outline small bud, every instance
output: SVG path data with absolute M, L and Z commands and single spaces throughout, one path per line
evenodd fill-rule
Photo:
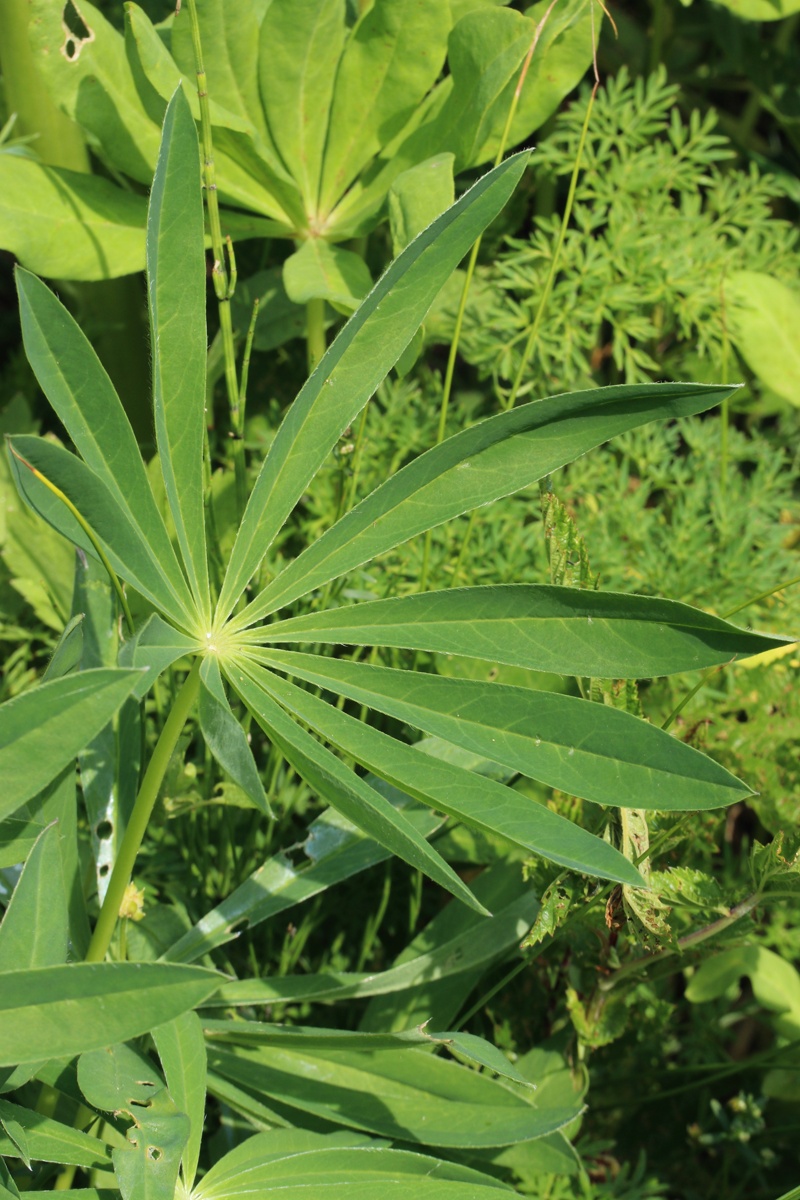
M 120 907 L 119 912 L 119 918 L 128 918 L 138 922 L 142 920 L 144 916 L 144 889 L 139 889 L 132 882 L 127 885 Z

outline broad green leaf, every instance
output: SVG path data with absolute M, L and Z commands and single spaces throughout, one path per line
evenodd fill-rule
M 217 660 L 209 655 L 203 662 L 200 672 L 199 717 L 201 730 L 206 744 L 216 760 L 259 810 L 267 816 L 273 816 L 244 730 L 232 712 L 223 685 Z
M 424 0 L 415 4 L 405 0 L 376 0 L 371 6 L 362 8 L 360 17 L 349 36 L 339 65 L 332 101 L 319 206 L 324 214 L 328 214 L 358 174 L 374 155 L 398 134 L 437 79 L 445 59 L 451 16 L 440 0 Z
M 723 5 L 739 17 L 747 20 L 758 21 L 769 21 L 780 20 L 800 11 L 800 0 L 717 0 Z
M 535 401 L 477 423 L 416 458 L 379 487 L 317 540 L 311 544 L 235 619 L 236 626 L 251 623 L 313 589 L 438 524 L 525 487 L 612 437 L 655 419 L 667 419 L 704 411 L 731 393 L 731 387 L 699 384 L 636 384 L 594 389 Z
M 104 178 L 47 166 L 29 158 L 0 152 L 0 247 L 12 253 L 28 270 L 51 277 L 69 280 L 93 280 L 114 278 L 143 269 L 145 248 L 146 200 L 140 196 L 116 186 Z
M 299 250 L 286 259 L 283 266 L 283 280 L 287 296 L 294 304 L 303 304 L 312 299 L 322 299 L 349 313 L 356 309 L 372 287 L 372 278 L 364 260 L 356 253 L 328 243 L 320 238 L 308 238 Z
M 581 1109 L 577 1106 L 540 1111 L 526 1099 L 486 1076 L 418 1049 L 369 1051 L 284 1049 L 270 1046 L 232 1050 L 215 1045 L 209 1045 L 209 1069 L 269 1102 L 277 1102 L 299 1112 L 383 1136 L 435 1146 L 461 1148 L 509 1145 L 546 1135 L 568 1123 Z
M 235 5 L 214 0 L 198 0 L 196 5 L 201 40 L 205 53 L 205 66 L 210 96 L 245 122 L 253 125 L 265 139 L 268 133 L 262 109 L 258 83 L 259 21 L 253 0 L 236 0 Z M 195 75 L 195 57 L 189 9 L 178 14 L 171 27 L 170 47 L 177 64 L 190 77 Z
M 0 818 L 10 815 L 44 788 L 104 726 L 132 691 L 137 681 L 137 672 L 109 669 L 102 669 L 74 674 L 41 685 L 24 693 L 0 706 L 0 775 L 4 781 L 0 798 Z
M 69 927 L 67 903 L 57 825 L 53 823 L 40 834 L 25 864 L 0 925 L 0 973 L 27 968 L 57 965 L 66 962 L 69 942 Z
M 747 364 L 761 382 L 794 405 L 800 408 L 800 350 L 795 333 L 800 326 L 800 293 L 770 275 L 753 271 L 741 271 L 733 274 L 725 282 L 725 295 L 732 336 L 736 346 Z
M 101 177 L 48 166 L 21 156 L 0 151 L 0 247 L 9 251 L 31 272 L 53 278 L 78 281 L 110 279 L 145 269 L 145 239 L 147 206 L 145 198 L 115 185 Z M 278 235 L 284 227 L 253 213 L 225 211 L 224 228 L 233 240 Z M 206 234 L 206 246 L 210 245 L 210 234 Z
M 707 959 L 698 968 L 690 980 L 686 990 L 686 998 L 694 1003 L 703 1003 L 722 996 L 732 988 L 737 988 L 742 977 L 749 977 L 755 998 L 762 1007 L 778 1015 L 779 1029 L 785 1036 L 800 1038 L 800 974 L 792 964 L 765 947 L 757 944 L 748 944 L 724 950 Z
M 203 619 L 210 620 L 210 607 L 203 495 L 203 446 L 205 421 L 206 351 L 206 311 L 205 266 L 199 142 L 193 119 L 183 91 L 177 90 L 167 108 L 161 146 L 148 208 L 147 275 L 153 363 L 153 395 L 156 436 L 168 500 L 196 604 Z
M 273 623 L 262 631 L 270 643 L 299 642 L 392 646 L 473 657 L 546 672 L 605 678 L 650 678 L 730 662 L 786 643 L 781 639 L 740 629 L 719 618 L 676 601 L 543 585 L 517 585 L 445 590 L 342 607 Z
M 211 122 L 214 129 L 214 155 L 220 199 L 240 206 L 273 219 L 273 233 L 284 236 L 294 222 L 289 214 L 298 209 L 299 198 L 292 180 L 280 166 L 275 155 L 261 140 L 252 121 L 237 115 L 218 103 L 219 93 L 212 86 L 209 108 Z M 173 22 L 173 39 L 179 25 L 188 36 L 188 50 L 191 63 L 184 66 L 183 73 L 171 56 L 158 32 L 141 9 L 133 3 L 126 6 L 126 44 L 138 87 L 152 116 L 159 124 L 163 121 L 166 105 L 179 85 L 196 122 L 201 118 L 188 10 L 179 23 Z M 217 48 L 205 60 L 206 70 L 212 70 Z M 222 217 L 224 229 L 227 234 L 229 213 L 223 212 Z M 219 13 L 219 5 L 205 6 Z M 179 37 L 182 50 L 185 37 Z
M 423 754 L 273 675 L 258 671 L 257 681 L 296 717 L 362 765 L 424 802 L 481 830 L 499 835 L 527 852 L 537 854 L 575 870 L 635 886 L 645 886 L 639 873 L 613 846 L 520 793 L 473 772 Z
M 455 202 L 453 177 L 454 157 L 451 153 L 444 153 L 433 157 L 402 173 L 394 181 L 388 193 L 388 208 L 394 255 L 398 254 L 421 232 L 443 212 Z
M 348 999 L 354 997 L 385 996 L 401 991 L 424 988 L 443 980 L 458 979 L 462 996 L 468 991 L 462 976 L 483 972 L 499 958 L 518 946 L 536 916 L 538 900 L 529 889 L 510 903 L 502 904 L 501 892 L 482 893 L 482 898 L 497 908 L 493 917 L 481 917 L 472 910 L 460 909 L 466 916 L 469 912 L 468 927 L 380 973 L 364 974 L 351 973 L 269 978 L 224 983 L 206 1003 L 209 1007 L 259 1005 L 280 1002 Z M 374 1029 L 377 1025 L 371 1021 L 367 1028 Z
M 341 813 L 389 850 L 422 871 L 466 904 L 480 912 L 486 912 L 456 874 L 427 843 L 414 826 L 379 793 L 290 718 L 268 694 L 241 669 L 232 668 L 227 671 L 230 682 L 270 738 L 302 778 Z
M 0 977 L 0 1065 L 35 1062 L 50 1058 L 62 1058 L 136 1037 L 200 1004 L 216 989 L 220 978 L 216 973 L 195 967 L 157 963 L 81 963 L 2 973 Z
M 103 1110 L 126 1114 L 133 1122 L 127 1132 L 125 1146 L 115 1146 L 112 1154 L 113 1163 L 123 1200 L 174 1200 L 181 1156 L 189 1135 L 189 1117 L 180 1112 L 150 1061 L 124 1044 L 82 1055 L 77 1069 L 80 1085 L 90 1103 Z
M 705 755 L 641 719 L 611 707 L 559 694 L 470 680 L 460 680 L 278 650 L 253 652 L 266 664 L 336 692 L 491 759 L 547 785 L 600 804 L 663 811 L 679 811 L 720 807 L 753 795 L 749 788 Z
M 528 158 L 520 154 L 489 173 L 421 235 L 391 265 L 333 343 L 291 407 L 270 448 L 249 501 L 231 557 L 216 614 L 218 624 L 229 615 L 274 538 L 312 478 L 344 430 L 352 422 L 404 350 L 444 282 L 477 237 L 503 207 L 516 186 Z
M 158 150 L 159 130 L 148 114 L 138 95 L 126 54 L 123 37 L 89 0 L 81 0 L 71 8 L 74 34 L 65 22 L 62 6 L 47 0 L 32 0 L 30 7 L 30 36 L 36 64 L 55 102 L 89 133 L 105 161 L 137 181 L 149 186 Z
M 28 272 L 18 269 L 16 275 L 23 339 L 28 359 L 44 392 L 86 464 L 107 487 L 133 526 L 137 526 L 152 552 L 174 598 L 188 615 L 195 607 L 152 492 L 133 430 L 113 385 L 90 344 L 70 314 L 43 283 Z
M 496 154 L 523 63 L 537 34 L 537 26 L 547 6 L 539 5 L 525 15 L 511 9 L 479 7 L 455 24 L 448 43 L 448 63 L 453 81 L 452 90 L 428 136 L 433 135 L 439 146 L 455 152 L 457 171 L 489 161 Z M 591 4 L 584 0 L 573 0 L 563 8 L 556 8 L 543 23 L 525 81 L 509 144 L 513 145 L 525 138 L 554 111 L 564 96 L 579 82 L 592 60 Z M 566 47 L 559 44 L 559 38 L 566 40 Z
M 153 1037 L 165 1076 L 168 1089 L 178 1109 L 189 1117 L 190 1129 L 187 1144 L 183 1152 L 182 1175 L 187 1190 L 191 1190 L 196 1174 L 203 1131 L 206 1094 L 206 1051 L 201 1022 L 195 1013 L 187 1012 L 172 1021 L 153 1030 Z
M 38 1161 L 78 1166 L 85 1169 L 108 1168 L 111 1162 L 111 1157 L 106 1146 L 102 1141 L 75 1128 L 5 1100 L 0 1100 L 0 1123 L 12 1120 L 24 1130 L 27 1149 L 31 1159 Z M 9 1146 L 7 1140 L 0 1135 L 0 1154 L 13 1155 L 14 1151 Z
M 152 614 L 134 636 L 124 643 L 120 651 L 119 662 L 121 666 L 136 668 L 141 671 L 141 678 L 133 694 L 136 699 L 143 699 L 154 682 L 167 668 L 186 655 L 196 653 L 198 648 L 197 640 L 189 637 L 170 626 L 157 614 Z
M 484 1039 L 475 1035 L 460 1031 L 451 1033 L 431 1033 L 430 1037 L 435 1040 L 444 1040 L 450 1053 L 457 1057 L 465 1058 L 469 1061 L 483 1067 L 500 1077 L 510 1079 L 527 1087 L 534 1087 L 533 1083 L 529 1080 L 510 1062 L 502 1051 Z
M 259 58 L 260 88 L 270 135 L 286 166 L 299 185 L 309 222 L 314 222 L 317 215 L 322 160 L 328 127 L 328 117 L 337 69 L 345 38 L 345 0 L 271 0 L 261 27 Z
M 347 1195 L 348 1200 L 376 1200 L 377 1196 L 395 1200 L 491 1200 L 499 1194 L 512 1194 L 503 1182 L 462 1165 L 403 1150 L 390 1149 L 354 1133 L 321 1134 L 299 1129 L 276 1129 L 250 1137 L 216 1162 L 194 1191 L 195 1200 L 233 1200 L 237 1197 L 274 1197 L 278 1200 L 305 1200 L 307 1196 L 322 1197 L 328 1192 Z
M 204 915 L 198 923 L 163 955 L 169 961 L 195 961 L 214 948 L 237 938 L 242 927 L 250 928 L 297 904 L 302 903 L 330 887 L 387 859 L 390 853 L 331 808 L 310 824 L 304 847 L 308 860 L 305 866 L 296 869 L 283 852 L 270 857 L 242 884 L 217 906 Z M 404 811 L 405 817 L 423 837 L 430 837 L 442 824 L 443 820 L 378 779 L 371 778 L 368 782 Z
M 104 482 L 76 455 L 47 439 L 26 435 L 19 435 L 7 440 L 12 452 L 11 467 L 18 488 L 29 505 L 62 534 L 92 557 L 97 557 L 94 547 L 65 503 L 32 474 L 31 467 L 38 471 L 68 497 L 94 532 L 116 573 L 180 625 L 189 623 L 183 603 L 176 598 L 166 578 L 160 571 L 158 557 L 133 517 L 120 504 Z

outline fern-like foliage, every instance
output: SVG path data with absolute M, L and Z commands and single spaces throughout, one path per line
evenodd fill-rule
M 664 70 L 632 82 L 624 69 L 597 94 L 570 223 L 561 255 L 555 285 L 541 324 L 524 391 L 536 395 L 594 382 L 639 381 L 648 378 L 718 378 L 733 369 L 725 313 L 725 279 L 741 269 L 766 272 L 788 281 L 796 277 L 800 256 L 797 232 L 788 221 L 774 216 L 775 200 L 785 195 L 783 183 L 752 165 L 746 170 L 732 164 L 736 154 L 729 140 L 718 132 L 714 113 L 681 113 L 678 87 L 667 82 Z M 468 311 L 462 346 L 464 357 L 503 392 L 517 372 L 521 354 L 541 296 L 558 236 L 561 213 L 538 217 L 528 238 L 510 238 L 494 263 L 482 266 Z M 537 147 L 531 166 L 540 189 L 572 173 L 589 93 L 559 115 L 552 134 Z M 430 328 L 437 340 L 452 328 L 452 314 L 457 296 L 453 286 Z

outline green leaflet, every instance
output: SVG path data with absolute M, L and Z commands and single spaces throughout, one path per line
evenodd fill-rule
M 83 1054 L 78 1062 L 78 1077 L 81 1089 L 89 1102 L 98 1109 L 123 1114 L 132 1120 L 124 1146 L 114 1146 L 112 1157 L 115 1172 L 124 1200 L 174 1200 L 181 1157 L 189 1135 L 189 1117 L 180 1111 L 149 1060 L 128 1046 L 117 1045 Z
M 182 90 L 177 90 L 169 104 L 148 208 L 147 273 L 153 367 L 153 400 L 157 443 L 167 495 L 192 591 L 202 619 L 210 622 L 210 606 L 203 495 L 203 445 L 205 422 L 206 353 L 205 269 L 199 144 L 193 118 Z
M 218 987 L 219 975 L 201 968 L 158 963 L 82 963 L 7 972 L 0 975 L 0 1066 L 69 1057 L 77 1053 L 136 1037 L 198 1005 Z
M 483 913 L 484 909 L 452 869 L 428 844 L 413 825 L 376 790 L 346 767 L 342 762 L 291 719 L 265 691 L 238 667 L 228 668 L 228 679 L 267 734 L 301 776 L 341 813 L 393 853 L 418 868 L 469 906 Z
M 195 1200 L 233 1200 L 237 1197 L 275 1195 L 276 1200 L 307 1200 L 307 1196 L 324 1196 L 329 1188 L 335 1196 L 344 1191 L 349 1200 L 372 1200 L 379 1195 L 394 1200 L 491 1200 L 499 1194 L 514 1194 L 497 1179 L 461 1165 L 402 1150 L 394 1150 L 351 1131 L 323 1134 L 297 1129 L 276 1129 L 251 1137 L 224 1156 L 205 1175 L 193 1193 Z
M 264 462 L 240 526 L 217 607 L 216 620 L 220 624 L 230 613 L 278 531 L 345 428 L 350 424 L 404 350 L 444 282 L 477 237 L 503 207 L 517 184 L 528 157 L 519 154 L 485 176 L 419 237 L 391 265 L 333 343 L 287 413 Z
M 191 1190 L 196 1174 L 202 1138 L 206 1096 L 206 1050 L 200 1020 L 194 1012 L 186 1012 L 172 1021 L 153 1030 L 153 1037 L 159 1056 L 169 1092 L 179 1110 L 186 1114 L 189 1120 L 189 1136 L 183 1153 L 182 1174 L 187 1190 Z
M 283 851 L 271 856 L 243 883 L 167 950 L 163 957 L 170 961 L 195 961 L 215 947 L 235 939 L 244 925 L 251 928 L 294 905 L 302 903 L 332 886 L 388 858 L 390 852 L 332 809 L 327 809 L 309 827 L 304 846 L 307 857 L 306 865 L 296 869 Z M 429 837 L 443 824 L 443 818 L 410 801 L 408 797 L 378 779 L 370 778 L 369 783 L 402 809 L 405 817 L 423 837 Z
M 370 7 L 365 8 L 347 40 L 338 69 L 333 96 L 320 195 L 321 214 L 328 214 L 366 164 L 403 128 L 436 80 L 444 63 L 450 19 L 439 0 L 423 0 L 412 5 L 406 0 L 378 0 Z
M 267 816 L 273 816 L 244 730 L 232 713 L 223 685 L 217 660 L 208 656 L 201 665 L 200 674 L 199 719 L 204 738 L 211 752 L 222 767 L 242 789 L 258 809 Z
M 649 384 L 612 386 L 543 399 L 491 417 L 447 439 L 397 472 L 303 552 L 234 619 L 237 627 L 252 623 L 302 595 L 417 534 L 532 483 L 616 435 L 651 421 L 702 412 L 722 400 L 732 389 L 724 386 L 695 384 Z M 420 242 L 418 238 L 405 254 Z
M 40 834 L 24 866 L 0 925 L 0 972 L 60 964 L 66 961 L 69 942 L 69 917 L 57 823 L 53 822 Z
M 750 789 L 709 758 L 644 721 L 619 710 L 568 696 L 470 680 L 459 680 L 277 650 L 252 651 L 260 662 L 344 695 L 568 793 L 602 804 L 669 811 L 715 808 L 752 795 Z
M 470 1148 L 509 1145 L 546 1135 L 568 1123 L 580 1112 L 580 1106 L 541 1108 L 486 1076 L 413 1047 L 407 1050 L 308 1050 L 260 1046 L 256 1048 L 226 1048 L 213 1044 L 209 1046 L 209 1069 L 268 1102 L 284 1104 L 291 1113 L 301 1112 L 378 1135 L 431 1146 Z
M 314 298 L 324 299 L 332 305 L 349 313 L 355 310 L 372 287 L 372 278 L 364 261 L 358 254 L 318 239 L 307 239 L 298 251 L 285 260 L 283 267 L 283 280 L 287 296 L 293 303 L 303 304 Z
M 764 273 L 753 271 L 738 271 L 725 281 L 725 298 L 730 316 L 731 331 L 737 348 L 747 364 L 762 383 L 796 406 L 800 406 L 800 355 L 795 334 L 800 318 L 800 294 L 776 278 Z
M 107 723 L 134 688 L 138 680 L 138 672 L 111 669 L 100 669 L 82 672 L 42 684 L 0 706 L 0 775 L 4 781 L 0 800 L 0 819 L 11 814 L 45 787 Z
M 75 1165 L 86 1169 L 110 1167 L 111 1158 L 106 1145 L 97 1138 L 63 1123 L 5 1100 L 0 1100 L 0 1121 L 3 1125 L 11 1120 L 24 1131 L 27 1152 L 32 1160 L 36 1161 Z M 0 1154 L 14 1156 L 14 1150 L 0 1132 Z
M 175 599 L 187 614 L 192 612 L 194 605 L 148 481 L 136 438 L 112 383 L 90 344 L 72 317 L 45 285 L 29 272 L 18 269 L 16 273 L 24 347 L 29 361 L 46 396 L 65 427 L 84 462 L 107 487 L 131 523 L 139 529 Z M 82 508 L 77 496 L 76 507 Z
M 782 639 L 735 628 L 726 621 L 675 601 L 562 587 L 519 584 L 446 590 L 371 602 L 307 614 L 270 624 L 261 631 L 268 643 L 299 642 L 392 646 L 468 656 L 541 671 L 604 678 L 647 678 L 699 669 L 753 655 L 786 643 Z
M 28 468 L 33 467 L 67 496 L 93 531 L 116 573 L 182 627 L 195 622 L 173 590 L 160 568 L 158 557 L 132 515 L 122 507 L 105 483 L 77 455 L 46 439 L 25 434 L 7 439 L 12 451 L 11 468 L 19 490 L 29 505 L 65 537 L 93 557 L 97 555 L 93 545 L 61 498 L 55 495 Z
M 261 93 L 270 134 L 286 166 L 299 185 L 308 219 L 317 213 L 322 162 L 335 77 L 345 38 L 345 0 L 271 0 L 261 27 L 259 65 Z
M 143 699 L 159 675 L 182 657 L 196 652 L 198 648 L 196 639 L 187 636 L 166 623 L 158 614 L 154 613 L 120 649 L 120 665 L 136 668 L 141 671 L 141 677 L 133 694 L 138 699 Z
M 501 837 L 530 853 L 541 855 L 571 869 L 643 887 L 639 873 L 618 851 L 601 839 L 523 795 L 482 776 L 417 751 L 355 719 L 276 676 L 258 670 L 256 681 L 279 700 L 292 714 L 364 766 L 434 808 L 461 819 L 467 824 Z
M 29 270 L 60 279 L 91 280 L 114 278 L 141 269 L 144 263 L 146 204 L 145 198 L 121 189 L 104 178 L 47 166 L 19 155 L 0 153 L 0 246 L 9 251 Z
M 223 983 L 204 1007 L 245 1006 L 290 1001 L 338 1000 L 354 997 L 387 996 L 400 991 L 430 987 L 443 980 L 456 980 L 462 992 L 469 990 L 463 978 L 466 973 L 470 983 L 499 958 L 511 952 L 525 935 L 537 913 L 539 901 L 530 890 L 508 903 L 499 899 L 495 887 L 490 898 L 482 895 L 496 910 L 492 917 L 476 915 L 473 910 L 460 909 L 466 930 L 443 938 L 426 951 L 416 953 L 383 972 L 367 974 L 346 973 L 340 974 L 277 977 Z M 385 1027 L 392 1019 L 384 1012 L 382 1021 L 368 1024 L 366 1028 Z M 513 882 L 519 891 L 518 876 Z

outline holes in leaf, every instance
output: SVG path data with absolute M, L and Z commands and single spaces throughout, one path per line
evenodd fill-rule
M 155 1146 L 148 1146 L 146 1152 L 146 1156 L 149 1161 L 158 1162 L 162 1156 L 162 1150 Z
M 67 0 L 62 12 L 62 28 L 64 32 L 64 42 L 61 48 L 61 52 L 68 61 L 74 63 L 79 59 L 83 46 L 93 41 L 95 37 L 94 31 L 86 24 L 75 0 Z
M 101 841 L 111 838 L 113 831 L 113 823 L 106 819 L 100 821 L 96 827 L 95 831 L 97 838 Z
M 102 864 L 99 868 L 98 873 L 100 877 L 104 877 L 109 874 L 110 866 L 109 864 Z

